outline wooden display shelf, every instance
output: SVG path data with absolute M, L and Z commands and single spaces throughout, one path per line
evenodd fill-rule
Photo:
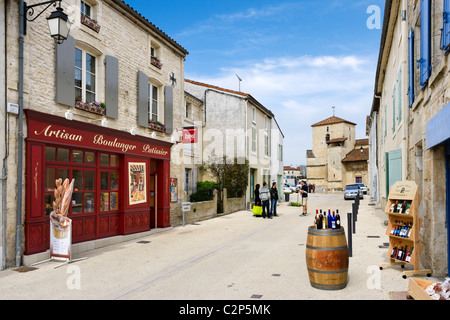
M 431 276 L 432 270 L 428 269 L 420 269 L 420 256 L 423 245 L 420 241 L 419 236 L 419 231 L 422 224 L 423 220 L 419 218 L 418 209 L 422 197 L 418 194 L 416 182 L 410 181 L 399 181 L 392 186 L 389 195 L 385 211 L 389 216 L 389 221 L 386 233 L 389 237 L 389 246 L 388 253 L 389 263 L 383 263 L 379 265 L 381 271 L 385 267 L 400 265 L 403 269 L 408 264 L 413 266 L 414 270 L 403 272 L 403 278 L 413 275 L 424 275 Z M 392 227 L 400 226 L 404 223 L 412 223 L 411 231 L 409 237 L 402 237 L 391 234 Z M 391 257 L 393 250 L 398 247 L 407 249 L 413 248 L 409 261 L 404 261 Z M 392 207 L 398 204 L 400 205 L 404 203 L 403 212 L 392 211 Z M 400 224 L 395 222 L 400 220 Z

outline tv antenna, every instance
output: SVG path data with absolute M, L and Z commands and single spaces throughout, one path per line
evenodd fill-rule
M 335 111 L 336 107 L 334 106 L 332 106 L 333 112 L 333 116 L 335 116 Z
M 241 92 L 241 85 L 242 79 L 236 74 L 237 77 L 239 81 L 239 92 Z

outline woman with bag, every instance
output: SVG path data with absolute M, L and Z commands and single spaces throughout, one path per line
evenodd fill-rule
M 262 214 L 262 208 L 261 204 L 260 193 L 259 188 L 260 190 L 260 185 L 258 184 L 256 184 L 254 192 L 255 199 L 255 203 L 253 207 L 253 214 L 257 216 L 263 215 Z

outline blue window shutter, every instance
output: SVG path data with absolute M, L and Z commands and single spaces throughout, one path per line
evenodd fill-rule
M 444 0 L 443 19 L 443 42 L 442 47 L 444 50 L 447 54 L 450 50 L 450 0 Z
M 414 32 L 413 28 L 411 28 L 409 37 L 408 42 L 408 46 L 409 78 L 409 87 L 408 91 L 409 101 L 409 107 L 411 108 L 414 101 L 415 96 L 414 83 Z
M 421 56 L 420 60 L 418 60 L 420 68 L 420 80 L 421 88 L 424 88 L 427 84 L 427 82 L 431 74 L 431 53 L 430 51 L 431 47 L 430 42 L 431 20 L 431 0 L 421 0 L 421 27 L 420 25 L 421 33 L 420 43 L 421 45 Z

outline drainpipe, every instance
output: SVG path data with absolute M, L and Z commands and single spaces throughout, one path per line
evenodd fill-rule
M 9 151 L 8 134 L 8 124 L 7 101 L 7 53 L 7 39 L 6 41 L 7 33 L 7 21 L 6 17 L 7 9 L 7 0 L 4 3 L 4 22 L 5 40 L 4 44 L 5 60 L 5 73 L 4 77 L 5 83 L 4 89 L 5 101 L 5 119 L 4 128 L 5 140 L 4 144 L 5 150 L 5 154 L 3 160 L 2 174 L 1 178 L 2 184 L 2 223 L 1 262 L 1 270 L 6 270 L 6 192 L 7 170 L 7 160 Z
M 22 196 L 23 192 L 22 188 L 23 164 L 23 111 L 24 107 L 23 103 L 24 87 L 23 89 L 24 67 L 24 23 L 25 19 L 24 12 L 24 0 L 19 0 L 19 73 L 19 103 L 18 146 L 17 151 L 18 155 L 17 160 L 17 203 L 16 226 L 16 267 L 20 267 L 22 262 L 21 256 L 22 238 Z

